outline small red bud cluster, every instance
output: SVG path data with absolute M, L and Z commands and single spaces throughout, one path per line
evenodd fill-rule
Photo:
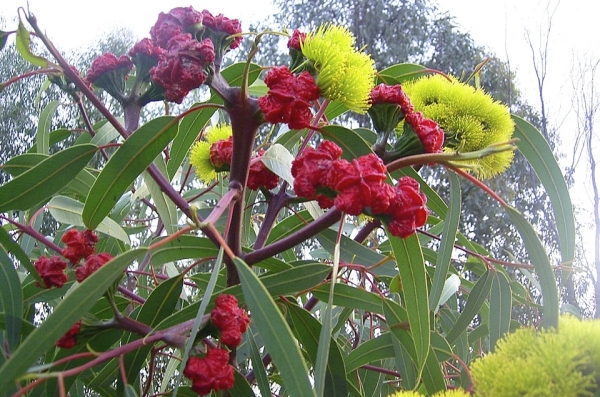
M 76 336 L 79 334 L 81 326 L 81 320 L 78 320 L 55 344 L 56 346 L 62 348 L 69 349 L 74 347 L 76 343 Z
M 98 237 L 93 231 L 89 230 L 79 231 L 75 229 L 70 229 L 62 236 L 61 241 L 67 246 L 61 251 L 62 256 L 68 259 L 70 263 L 76 266 L 75 274 L 78 282 L 82 282 L 86 278 L 107 262 L 112 259 L 111 255 L 105 252 L 95 255 L 95 246 L 98 241 Z M 57 256 L 48 257 L 42 256 L 33 264 L 40 275 L 46 288 L 56 287 L 61 288 L 68 279 L 64 271 L 67 267 L 67 263 Z M 83 258 L 86 262 L 81 265 L 80 263 Z
M 250 190 L 257 190 L 262 187 L 270 190 L 276 187 L 279 182 L 279 177 L 264 165 L 261 159 L 265 151 L 260 149 L 257 154 L 252 158 L 249 173 L 247 185 Z M 229 171 L 232 160 L 233 137 L 230 137 L 226 140 L 220 140 L 211 145 L 210 152 L 210 160 L 217 172 Z
M 111 53 L 107 52 L 97 58 L 93 61 L 90 69 L 87 74 L 86 79 L 90 84 L 94 84 L 102 76 L 108 73 L 121 70 L 127 73 L 134 67 L 133 63 L 129 57 L 125 55 L 118 57 Z
M 323 141 L 317 149 L 308 148 L 292 162 L 292 174 L 294 178 L 294 188 L 296 195 L 316 200 L 322 208 L 329 208 L 335 205 L 339 210 L 351 215 L 367 214 L 380 217 L 386 221 L 393 236 L 407 237 L 414 232 L 416 228 L 424 225 L 427 219 L 426 196 L 420 191 L 418 182 L 409 177 L 404 177 L 399 180 L 397 186 L 393 187 L 386 183 L 386 168 L 382 160 L 372 153 L 350 161 L 341 159 L 342 149 L 331 141 Z
M 398 105 L 404 115 L 405 120 L 413 129 L 423 145 L 423 149 L 425 153 L 436 153 L 441 152 L 444 139 L 444 132 L 435 121 L 424 117 L 421 112 L 416 112 L 410 100 L 400 85 L 395 85 L 391 86 L 384 84 L 380 84 L 372 89 L 370 95 L 370 99 L 372 106 L 388 104 L 393 104 Z
M 302 129 L 308 127 L 312 119 L 311 102 L 317 100 L 320 96 L 320 91 L 315 82 L 314 78 L 309 72 L 305 71 L 297 75 L 292 73 L 287 66 L 279 66 L 271 69 L 265 79 L 265 83 L 269 88 L 267 95 L 259 98 L 259 105 L 264 115 L 265 120 L 273 124 L 280 123 L 287 123 L 290 129 Z
M 229 363 L 229 351 L 222 348 L 208 348 L 206 353 L 203 357 L 193 356 L 188 359 L 183 374 L 192 381 L 192 390 L 201 395 L 209 394 L 213 390 L 217 392 L 223 390 L 231 388 L 234 383 L 234 369 Z M 223 294 L 217 297 L 215 307 L 211 312 L 211 320 L 214 326 L 219 329 L 221 343 L 231 348 L 237 347 L 241 342 L 243 333 L 247 330 L 250 320 L 246 312 L 238 306 L 238 301 L 234 296 Z

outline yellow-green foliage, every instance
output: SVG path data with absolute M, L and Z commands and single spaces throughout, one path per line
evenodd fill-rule
M 558 332 L 554 329 L 537 332 L 532 329 L 521 329 L 499 341 L 495 352 L 475 361 L 471 367 L 477 397 L 515 396 L 538 397 L 560 396 L 565 397 L 594 396 L 600 389 L 600 321 L 582 321 L 570 316 L 565 316 L 560 319 Z
M 470 394 L 461 389 L 452 390 L 442 391 L 434 394 L 432 397 L 470 397 Z M 424 397 L 420 393 L 413 391 L 399 391 L 388 397 Z
M 403 88 L 413 103 L 415 110 L 422 112 L 424 116 L 437 122 L 445 133 L 444 151 L 449 152 L 466 152 L 477 151 L 494 144 L 509 141 L 514 131 L 514 123 L 506 106 L 492 99 L 492 97 L 483 91 L 453 79 L 450 81 L 442 75 L 434 75 L 403 84 Z M 514 155 L 512 151 L 505 151 L 470 162 L 474 172 L 478 177 L 485 178 L 491 177 L 504 172 L 511 162 Z

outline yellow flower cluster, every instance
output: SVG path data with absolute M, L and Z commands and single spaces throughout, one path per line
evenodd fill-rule
M 467 84 L 459 82 L 455 79 L 449 80 L 441 75 L 433 75 L 403 84 L 403 88 L 411 100 L 415 110 L 420 111 L 428 118 L 433 119 L 445 132 L 444 151 L 449 152 L 459 152 L 463 153 L 480 150 L 491 145 L 510 140 L 514 131 L 514 123 L 506 106 L 496 101 L 488 94 Z M 513 151 L 504 151 L 477 160 L 473 160 L 466 163 L 474 168 L 474 173 L 481 178 L 487 178 L 495 176 L 503 172 L 509 167 L 514 155 Z
M 567 397 L 596 396 L 600 394 L 600 320 L 584 321 L 571 316 L 565 316 L 560 319 L 558 329 L 543 330 L 538 333 L 531 328 L 521 329 L 507 336 L 498 342 L 495 352 L 475 361 L 471 367 L 477 397 L 500 396 L 509 397 L 518 396 L 522 397 L 555 396 Z
M 200 140 L 194 143 L 190 150 L 190 164 L 195 168 L 197 177 L 202 181 L 209 183 L 217 178 L 217 173 L 210 159 L 210 149 L 213 144 L 221 140 L 228 140 L 232 135 L 232 129 L 230 125 L 218 125 L 208 129 L 205 134 L 204 140 Z
M 321 27 L 315 32 L 309 33 L 301 43 L 301 51 L 308 60 L 312 62 L 312 67 L 317 71 L 316 82 L 321 92 L 322 96 L 332 101 L 340 101 L 350 109 L 361 114 L 366 113 L 369 107 L 369 94 L 374 85 L 375 71 L 374 62 L 368 54 L 354 50 L 355 39 L 347 28 L 334 25 L 326 25 Z

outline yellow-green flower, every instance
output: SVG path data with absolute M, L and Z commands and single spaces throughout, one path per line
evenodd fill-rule
M 332 101 L 340 101 L 350 109 L 358 113 L 365 113 L 369 107 L 369 94 L 374 85 L 375 69 L 373 60 L 368 54 L 354 50 L 355 39 L 347 28 L 331 24 L 322 26 L 315 32 L 309 33 L 301 43 L 301 49 L 304 56 L 310 61 L 317 72 L 316 81 L 321 91 L 322 96 Z
M 506 106 L 492 99 L 490 95 L 481 90 L 460 82 L 454 78 L 450 81 L 442 75 L 433 75 L 403 84 L 403 88 L 411 100 L 416 111 L 421 111 L 425 117 L 435 120 L 445 133 L 444 151 L 449 152 L 459 152 L 463 153 L 480 150 L 490 145 L 510 140 L 514 131 L 514 123 Z M 478 177 L 487 178 L 497 175 L 503 172 L 509 167 L 514 155 L 513 151 L 504 151 L 480 159 L 467 162 Z
M 207 130 L 203 140 L 196 141 L 190 150 L 190 163 L 195 167 L 197 178 L 205 182 L 209 183 L 217 178 L 217 172 L 214 165 L 211 161 L 210 150 L 212 145 L 220 141 L 229 139 L 232 135 L 232 129 L 230 125 L 218 125 Z
M 560 318 L 558 331 L 553 329 L 537 332 L 530 328 L 521 329 L 507 336 L 498 342 L 495 352 L 475 361 L 470 368 L 475 384 L 476 397 L 499 396 L 531 396 L 554 396 L 573 397 L 598 395 L 600 391 L 600 320 L 584 321 L 568 315 Z

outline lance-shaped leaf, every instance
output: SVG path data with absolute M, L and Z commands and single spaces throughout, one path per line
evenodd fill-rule
M 56 100 L 50 102 L 42 111 L 39 118 L 36 136 L 37 147 L 38 153 L 49 154 L 49 137 L 51 126 L 52 119 L 56 110 L 60 104 L 60 102 Z
M 419 241 L 415 234 L 409 237 L 403 239 L 391 236 L 390 240 L 399 270 L 400 278 L 402 283 L 404 296 L 404 301 L 416 354 L 415 361 L 419 375 L 425 364 L 427 356 L 429 352 L 430 338 L 430 332 L 429 301 L 425 265 Z
M 16 349 L 20 336 L 22 321 L 22 315 L 23 309 L 21 285 L 18 274 L 8 254 L 0 246 L 0 286 L 0 308 L 4 314 L 4 318 L 5 328 L 4 326 L 6 340 L 11 350 Z
M 560 168 L 548 143 L 539 131 L 529 123 L 521 118 L 513 115 L 512 117 L 515 123 L 514 137 L 519 139 L 517 146 L 533 168 L 550 197 L 559 237 L 562 261 L 566 263 L 572 262 L 575 254 L 575 225 L 573 208 L 567 186 Z
M 510 326 L 512 307 L 512 293 L 509 281 L 503 272 L 495 272 L 490 295 L 490 310 L 488 323 L 490 332 L 490 351 L 494 351 L 497 341 L 506 333 L 510 330 Z
M 400 84 L 405 81 L 415 79 L 431 73 L 429 69 L 417 64 L 404 63 L 402 64 L 397 64 L 389 67 L 377 73 L 377 83 L 384 83 L 390 85 Z
M 12 210 L 26 210 L 50 198 L 73 180 L 91 159 L 97 150 L 96 146 L 89 144 L 76 145 L 61 151 L 43 160 L 31 168 L 0 187 L 0 212 Z
M 83 221 L 89 229 L 95 229 L 112 209 L 127 189 L 135 180 L 152 162 L 177 134 L 178 125 L 169 115 L 155 119 L 144 125 L 134 132 L 113 155 L 109 160 L 96 180 L 87 198 L 82 215 Z
M 24 25 L 20 19 L 17 31 L 15 42 L 17 49 L 23 58 L 27 61 L 36 66 L 44 68 L 50 66 L 54 65 L 46 59 L 40 56 L 36 55 L 31 52 L 31 42 L 30 33 Z
M 308 369 L 297 343 L 286 321 L 265 287 L 246 263 L 236 257 L 234 263 L 239 275 L 244 296 L 252 316 L 252 320 L 259 332 L 265 344 L 266 351 L 270 354 L 282 378 L 283 384 L 291 397 L 317 397 L 308 377 Z
M 11 355 L 9 359 L 0 368 L 0 391 L 8 388 L 20 376 L 24 375 L 28 369 L 32 365 L 77 321 L 87 312 L 132 262 L 147 252 L 147 248 L 141 248 L 123 253 L 105 264 L 70 292 L 54 309 L 47 319 L 27 337 Z

